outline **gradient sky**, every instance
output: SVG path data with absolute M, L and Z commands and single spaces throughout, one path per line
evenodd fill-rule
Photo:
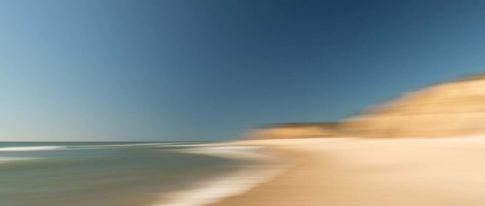
M 430 1 L 286 1 L 174 0 L 146 1 L 98 0 L 60 1 L 44 0 L 0 1 L 0 140 L 216 140 L 236 138 L 248 128 L 268 123 L 310 121 L 330 121 L 348 117 L 364 108 L 400 95 L 404 92 L 461 76 L 485 71 L 485 1 L 448 1 L 442 0 Z

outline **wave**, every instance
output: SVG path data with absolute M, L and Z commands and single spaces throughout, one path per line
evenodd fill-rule
M 106 149 L 118 149 L 147 148 L 167 148 L 176 147 L 174 143 L 131 143 L 129 144 L 122 143 L 118 144 L 108 144 L 88 145 L 81 145 L 69 146 L 69 149 L 82 150 L 87 150 Z
M 106 144 L 92 145 L 90 146 L 99 147 L 132 147 L 149 146 L 161 146 L 175 144 L 173 143 L 120 143 L 116 144 Z
M 88 145 L 90 144 L 84 145 L 53 145 L 31 146 L 18 146 L 4 147 L 0 147 L 0 152 L 12 152 L 33 151 L 41 151 L 64 150 L 80 150 L 103 149 L 109 149 L 142 148 L 165 148 L 182 147 L 188 145 L 182 145 L 178 143 L 123 143 L 115 144 L 94 144 Z
M 199 206 L 211 204 L 218 202 L 224 198 L 239 195 L 248 191 L 254 187 L 260 184 L 268 181 L 282 171 L 282 169 L 269 168 L 261 169 L 263 168 L 255 169 L 254 168 L 240 171 L 228 176 L 210 180 L 196 186 L 191 189 L 173 194 L 169 199 L 164 201 L 161 203 L 157 203 L 151 206 Z
M 191 146 L 190 148 L 186 148 L 175 150 L 183 153 L 198 154 L 207 155 L 220 157 L 224 158 L 235 159 L 243 159 L 264 160 L 272 157 L 268 155 L 261 152 L 263 147 L 257 146 L 247 146 L 211 145 L 203 145 L 199 146 Z
M 0 148 L 0 152 L 10 152 L 27 151 L 45 151 L 56 150 L 60 150 L 67 149 L 67 147 L 65 146 L 22 146 L 18 147 L 6 147 Z
M 238 171 L 222 177 L 209 179 L 196 185 L 190 189 L 174 193 L 167 198 L 162 197 L 161 200 L 150 206 L 199 206 L 211 204 L 218 202 L 225 198 L 239 195 L 248 191 L 256 186 L 265 182 L 269 181 L 285 170 L 286 166 L 279 164 L 269 164 L 248 166 Z M 179 149 L 178 152 L 188 153 L 192 153 L 217 156 L 225 158 L 239 159 L 270 160 L 275 158 L 262 152 L 260 147 L 250 146 L 215 145 L 205 145 L 200 147 L 185 149 Z
M 0 157 L 0 164 L 3 163 L 8 163 L 22 161 L 26 161 L 39 160 L 43 158 L 24 157 Z

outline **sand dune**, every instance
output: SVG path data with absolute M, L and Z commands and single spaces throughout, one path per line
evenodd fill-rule
M 485 200 L 485 137 L 461 137 L 459 138 L 422 139 L 355 139 L 351 138 L 329 139 L 294 139 L 246 141 L 238 144 L 264 145 L 275 150 L 279 156 L 293 164 L 287 171 L 273 180 L 259 186 L 245 194 L 227 199 L 214 205 L 219 206 L 231 205 L 272 206 L 294 206 L 298 205 L 313 206 L 390 206 L 410 205 L 417 206 L 470 205 L 482 206 Z

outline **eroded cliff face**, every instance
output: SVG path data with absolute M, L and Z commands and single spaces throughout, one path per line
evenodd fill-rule
M 247 135 L 248 138 L 300 138 L 323 137 L 330 136 L 334 135 L 336 124 L 334 123 L 288 123 L 286 124 L 278 124 L 265 127 L 257 129 L 250 131 Z
M 320 123 L 279 125 L 254 130 L 248 134 L 254 138 L 289 138 L 339 136 L 370 137 L 438 137 L 468 135 L 485 134 L 485 77 L 482 75 L 436 85 L 414 92 L 408 93 L 394 100 L 372 108 L 365 111 L 360 114 L 337 123 L 331 124 Z
M 342 133 L 349 136 L 399 137 L 427 137 L 468 135 L 481 134 L 485 133 L 485 79 L 476 77 L 470 79 L 445 83 L 434 86 L 415 92 L 407 94 L 395 100 L 343 121 L 340 128 Z

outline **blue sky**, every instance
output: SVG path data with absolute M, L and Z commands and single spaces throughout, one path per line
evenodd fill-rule
M 348 117 L 366 107 L 398 96 L 404 92 L 465 75 L 483 72 L 485 67 L 485 2 L 481 1 L 288 1 L 174 0 L 150 1 L 96 0 L 74 1 L 65 0 L 17 1 L 0 1 L 0 140 L 103 140 L 218 140 L 236 138 L 246 129 L 268 123 L 310 121 L 332 121 Z

